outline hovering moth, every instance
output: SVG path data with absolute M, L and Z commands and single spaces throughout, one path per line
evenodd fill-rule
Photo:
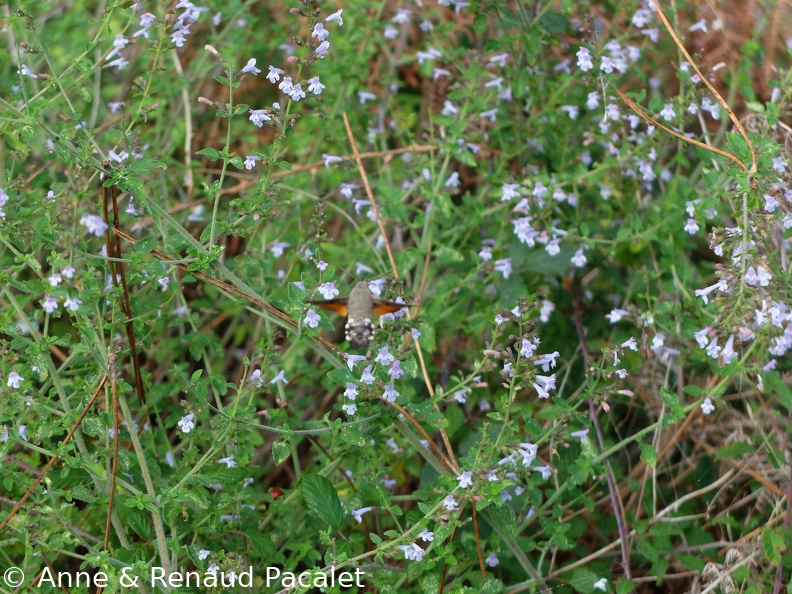
M 363 349 L 367 347 L 373 335 L 374 327 L 372 320 L 375 315 L 380 316 L 387 313 L 394 313 L 410 305 L 406 303 L 399 303 L 382 299 L 371 293 L 367 281 L 359 281 L 349 295 L 329 300 L 307 301 L 310 303 L 335 312 L 347 318 L 345 326 L 345 336 L 352 344 L 355 349 Z

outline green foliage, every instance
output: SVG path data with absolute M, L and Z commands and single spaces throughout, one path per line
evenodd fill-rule
M 127 2 L 97 6 L 77 0 L 67 12 L 50 3 L 20 1 L 9 5 L 0 73 L 0 486 L 0 560 L 26 574 L 20 590 L 63 591 L 57 584 L 31 581 L 51 568 L 71 577 L 83 570 L 108 576 L 107 592 L 118 592 L 136 577 L 152 592 L 169 589 L 152 582 L 152 568 L 193 573 L 202 582 L 179 591 L 278 591 L 282 588 L 399 592 L 628 592 L 682 582 L 683 571 L 722 589 L 767 592 L 790 573 L 790 531 L 776 521 L 789 452 L 789 349 L 792 345 L 787 249 L 792 219 L 787 127 L 792 97 L 788 62 L 778 62 L 770 101 L 752 66 L 781 55 L 752 37 L 724 69 L 739 127 L 691 67 L 678 64 L 679 50 L 653 12 L 635 3 L 522 2 L 356 3 Z M 400 299 L 406 308 L 378 318 L 365 352 L 345 341 L 338 314 L 323 308 L 366 279 L 375 305 Z M 688 47 L 699 47 L 698 12 L 681 6 L 672 20 Z M 234 574 L 237 586 L 209 581 Z M 635 109 L 616 96 L 624 88 Z

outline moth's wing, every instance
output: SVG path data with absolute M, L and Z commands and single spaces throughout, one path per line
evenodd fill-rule
M 378 298 L 373 298 L 372 302 L 374 306 L 374 315 L 379 316 L 389 313 L 394 313 L 404 308 L 410 307 L 414 303 L 399 303 Z
M 334 312 L 346 318 L 348 311 L 348 298 L 344 297 L 344 298 L 329 300 L 308 300 L 306 302 Z

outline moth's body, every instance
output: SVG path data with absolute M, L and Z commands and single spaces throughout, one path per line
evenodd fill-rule
M 367 281 L 359 281 L 350 293 L 348 299 L 348 315 L 345 327 L 345 336 L 352 344 L 354 348 L 359 349 L 366 348 L 373 335 L 374 327 L 372 321 L 374 314 L 374 296 L 370 291 Z
M 384 300 L 372 294 L 367 281 L 359 281 L 352 290 L 348 296 L 324 301 L 308 301 L 312 303 L 333 311 L 343 316 L 347 316 L 347 321 L 345 325 L 345 336 L 352 344 L 355 349 L 366 349 L 374 333 L 373 317 L 388 313 L 393 313 L 409 305 L 407 304 Z

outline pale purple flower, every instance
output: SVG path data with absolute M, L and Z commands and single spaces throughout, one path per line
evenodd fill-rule
M 256 110 L 250 109 L 249 111 L 250 115 L 249 120 L 256 126 L 260 128 L 262 127 L 264 123 L 272 120 L 271 114 L 271 110 L 265 109 L 260 109 Z
M 330 155 L 323 152 L 322 157 L 324 161 L 325 168 L 329 168 L 331 164 L 343 162 L 343 158 L 338 156 Z
M 443 501 L 443 505 L 447 510 L 452 511 L 459 505 L 452 495 L 448 495 Z
M 577 431 L 571 432 L 571 436 L 576 437 L 580 439 L 581 444 L 585 444 L 587 441 L 587 434 L 589 430 L 588 428 Z
M 404 372 L 401 368 L 400 361 L 396 360 L 391 367 L 387 373 L 394 381 L 399 379 L 404 376 Z
M 16 372 L 17 371 L 13 371 L 9 373 L 7 383 L 7 387 L 14 389 L 19 389 L 22 381 L 25 379 Z
M 710 397 L 706 397 L 700 406 L 704 414 L 707 415 L 711 414 L 715 409 Z
M 560 355 L 558 351 L 548 354 L 544 354 L 534 361 L 534 365 L 541 367 L 544 372 L 548 372 L 550 368 L 556 368 L 556 359 Z
M 361 509 L 352 510 L 349 512 L 355 519 L 358 524 L 362 524 L 362 515 L 372 510 L 372 507 L 368 507 L 360 508 Z
M 622 348 L 628 348 L 634 351 L 637 351 L 638 349 L 637 343 L 635 338 L 631 337 L 630 339 L 620 344 L 621 349 Z
M 767 212 L 774 212 L 778 208 L 779 204 L 778 200 L 774 197 L 765 193 L 764 198 L 765 199 L 764 210 Z
M 291 77 L 285 76 L 278 85 L 278 87 L 283 93 L 287 95 L 291 94 L 294 88 L 293 82 Z
M 359 101 L 360 105 L 365 105 L 369 101 L 377 99 L 377 95 L 373 93 L 366 91 L 358 91 Z
M 326 54 L 329 50 L 330 45 L 329 41 L 325 40 L 326 41 L 322 41 L 320 45 L 316 48 L 314 53 L 318 55 L 322 58 L 325 57 L 321 54 Z
M 349 399 L 353 400 L 357 397 L 358 393 L 358 388 L 356 384 L 351 382 L 347 382 L 345 391 L 343 395 Z
M 329 300 L 339 295 L 339 291 L 335 286 L 335 281 L 331 281 L 329 282 L 322 283 L 318 286 L 317 291 L 325 298 L 323 299 Z
M 695 235 L 700 229 L 694 218 L 688 218 L 683 230 L 690 234 Z
M 412 560 L 420 562 L 425 555 L 426 551 L 416 544 L 414 543 L 408 545 L 398 545 L 398 548 L 404 552 L 405 559 Z
M 715 290 L 718 290 L 722 292 L 726 291 L 728 288 L 726 281 L 722 279 L 717 283 L 703 289 L 698 289 L 694 291 L 694 295 L 702 297 L 702 299 L 705 305 L 708 304 L 708 295 Z
M 418 535 L 418 538 L 425 542 L 432 542 L 434 538 L 434 533 L 425 528 L 424 528 L 422 532 Z
M 324 22 L 328 23 L 329 22 L 333 21 L 337 21 L 340 27 L 341 26 L 343 25 L 343 21 L 341 15 L 343 11 L 343 9 L 339 9 L 338 11 L 332 14 L 325 18 Z
M 77 312 L 82 302 L 79 298 L 75 297 L 67 297 L 64 302 L 64 307 L 69 310 L 73 312 Z
M 642 30 L 642 34 L 648 37 L 653 43 L 657 43 L 659 38 L 659 30 L 656 28 L 649 29 Z
M 563 105 L 559 107 L 563 111 L 568 115 L 570 119 L 574 120 L 578 118 L 579 112 L 579 107 L 576 105 Z
M 329 31 L 324 28 L 324 24 L 322 22 L 318 22 L 314 27 L 312 31 L 311 36 L 317 38 L 321 42 L 325 40 L 329 35 Z
M 580 69 L 585 72 L 591 70 L 593 67 L 592 56 L 589 50 L 585 47 L 581 47 L 576 54 L 578 59 L 577 64 Z
M 689 31 L 694 32 L 700 30 L 706 33 L 708 32 L 706 20 L 702 19 L 695 23 L 690 26 Z
M 367 356 L 344 353 L 344 358 L 346 359 L 349 370 L 352 371 L 355 363 L 359 361 L 367 360 Z
M 285 248 L 289 247 L 290 244 L 287 242 L 282 242 L 278 241 L 270 249 L 270 250 L 274 257 L 279 258 L 284 252 Z
M 485 560 L 485 564 L 491 568 L 495 567 L 499 564 L 499 560 L 494 552 L 493 551 Z
M 261 372 L 258 368 L 251 373 L 251 374 L 246 383 L 250 386 L 254 386 L 257 388 L 261 388 L 263 385 L 263 380 L 261 377 Z
M 235 461 L 235 457 L 236 456 L 232 455 L 225 458 L 219 459 L 217 463 L 224 464 L 229 468 L 234 468 L 237 466 L 237 462 Z
M 484 111 L 479 114 L 480 117 L 488 119 L 492 122 L 496 122 L 497 119 L 496 114 L 497 116 L 497 110 L 498 109 L 494 108 L 489 110 Z
M 305 319 L 304 317 L 303 323 L 310 328 L 315 328 L 319 325 L 321 318 L 313 309 L 309 309 L 306 314 Z
M 271 384 L 278 383 L 283 383 L 284 385 L 289 383 L 287 379 L 285 377 L 285 370 L 281 369 L 278 373 L 269 383 Z
M 36 79 L 39 77 L 27 67 L 28 66 L 23 64 L 21 68 L 22 69 L 17 71 L 23 75 L 31 78 Z
M 274 84 L 280 80 L 280 75 L 284 74 L 284 70 L 275 67 L 271 65 L 267 67 L 269 71 L 266 76 L 267 80 Z
M 583 252 L 583 248 L 579 248 L 575 253 L 571 259 L 571 261 L 576 267 L 581 268 L 586 264 L 587 260 Z
M 376 362 L 384 366 L 388 365 L 394 361 L 394 356 L 389 353 L 389 345 L 385 345 L 384 347 L 380 348 L 378 354 L 375 359 Z
M 513 184 L 507 183 L 502 186 L 501 191 L 501 201 L 510 201 L 520 196 L 519 190 L 521 185 L 517 184 Z
M 89 233 L 91 233 L 97 237 L 102 237 L 107 229 L 109 227 L 100 216 L 87 213 L 84 213 L 80 220 L 80 225 L 84 226 Z
M 653 15 L 651 10 L 645 8 L 641 8 L 636 11 L 631 20 L 632 24 L 638 28 L 642 29 L 643 28 L 652 21 Z
M 211 551 L 203 549 L 201 549 L 198 554 L 198 559 L 201 560 L 205 560 L 211 553 Z
M 472 471 L 466 471 L 459 475 L 456 480 L 458 481 L 460 488 L 467 488 L 472 486 Z
M 673 105 L 669 103 L 666 103 L 663 109 L 659 112 L 660 117 L 666 121 L 672 121 L 676 116 L 675 111 L 674 113 Z
M 243 164 L 246 169 L 248 170 L 252 170 L 256 163 L 256 161 L 260 159 L 260 157 L 256 156 L 252 156 L 248 155 L 245 160 Z
M 720 355 L 723 359 L 724 365 L 729 365 L 733 359 L 737 357 L 738 353 L 733 350 L 733 344 L 735 339 L 734 335 L 730 335 L 720 353 Z
M 610 313 L 605 316 L 609 321 L 613 324 L 618 322 L 629 314 L 628 310 L 618 308 L 614 308 Z
M 445 187 L 451 187 L 455 188 L 459 186 L 461 182 L 460 183 L 459 173 L 455 171 L 448 177 L 445 183 Z
M 45 298 L 41 302 L 42 308 L 49 314 L 51 314 L 58 309 L 58 304 L 57 300 L 53 297 L 45 294 Z
M 512 270 L 511 258 L 502 258 L 504 259 L 499 259 L 494 262 L 494 270 L 502 273 L 504 279 L 508 279 L 510 277 Z
M 543 480 L 547 480 L 551 475 L 551 468 L 548 466 L 536 466 L 531 469 L 537 471 L 541 473 Z
M 191 413 L 179 419 L 178 425 L 181 429 L 183 433 L 188 433 L 196 427 L 194 422 L 195 414 Z
M 307 97 L 305 93 L 302 89 L 301 84 L 296 84 L 293 88 L 290 96 L 293 101 L 300 101 L 301 99 Z
M 393 384 L 387 384 L 384 386 L 385 390 L 382 397 L 389 402 L 395 402 L 398 397 L 401 394 L 395 389 Z
M 606 73 L 612 73 L 616 65 L 614 61 L 608 56 L 603 56 L 601 60 L 600 70 Z M 586 69 L 580 68 L 584 71 Z
M 368 385 L 372 385 L 376 381 L 374 377 L 371 372 L 372 369 L 372 365 L 368 365 L 364 370 L 361 377 L 361 382 L 362 382 Z
M 256 58 L 251 58 L 247 63 L 241 70 L 242 73 L 252 73 L 253 75 L 257 75 L 262 71 L 258 68 L 256 68 Z
M 343 183 L 343 181 L 340 185 L 339 193 L 347 199 L 351 199 L 354 191 L 360 187 L 356 184 L 350 183 Z M 361 273 L 361 267 L 369 273 L 373 271 L 369 267 L 357 262 L 357 270 L 356 274 L 359 276 Z
M 319 76 L 315 76 L 307 80 L 308 84 L 308 91 L 316 95 L 320 95 L 325 87 L 319 80 Z

